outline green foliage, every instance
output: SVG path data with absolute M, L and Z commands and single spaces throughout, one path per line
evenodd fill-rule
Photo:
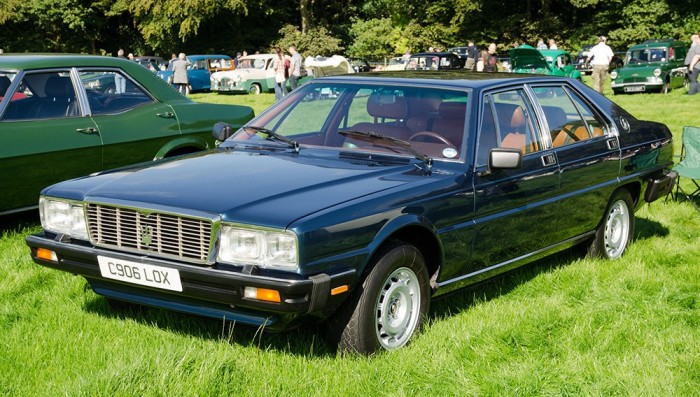
M 316 27 L 312 28 L 304 35 L 296 26 L 286 25 L 280 29 L 279 33 L 281 37 L 276 43 L 271 43 L 271 47 L 278 44 L 285 52 L 290 45 L 295 45 L 297 50 L 304 58 L 308 56 L 329 56 L 341 53 L 344 48 L 341 45 L 341 40 L 331 36 L 329 31 L 324 27 Z
M 361 57 L 366 57 L 370 59 L 380 59 L 394 54 L 396 47 L 393 42 L 395 38 L 395 30 L 389 18 L 373 19 L 365 21 L 354 19 L 350 32 L 354 42 L 348 48 L 348 54 L 352 56 Z

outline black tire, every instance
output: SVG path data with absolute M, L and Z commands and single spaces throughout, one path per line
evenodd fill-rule
M 632 239 L 634 232 L 635 221 L 633 200 L 628 190 L 624 189 L 620 189 L 613 194 L 608 204 L 603 218 L 588 249 L 588 255 L 592 257 L 600 257 L 613 260 L 621 257 Z
M 429 278 L 423 257 L 416 247 L 405 244 L 392 244 L 380 252 L 361 284 L 356 287 L 352 294 L 328 322 L 329 336 L 342 352 L 370 355 L 381 350 L 393 350 L 404 346 L 422 327 L 425 322 L 429 308 Z

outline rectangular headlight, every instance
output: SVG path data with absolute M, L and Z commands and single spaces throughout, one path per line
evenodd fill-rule
M 297 239 L 295 234 L 289 231 L 271 230 L 228 225 L 224 225 L 221 230 L 221 238 L 218 255 L 218 261 L 236 264 L 250 264 L 259 266 L 289 270 L 295 270 L 298 266 Z
M 89 240 L 83 207 L 81 202 L 77 202 L 41 197 L 39 205 L 41 222 L 44 229 L 55 233 L 64 234 L 77 239 Z

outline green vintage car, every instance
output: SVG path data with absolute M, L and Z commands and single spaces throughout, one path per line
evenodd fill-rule
M 668 93 L 671 89 L 681 87 L 688 84 L 687 73 L 687 68 L 684 61 L 688 51 L 688 47 L 685 43 L 671 39 L 653 39 L 630 47 L 626 54 L 625 61 L 625 66 L 610 73 L 612 90 L 614 94 L 654 91 L 664 93 Z
M 138 63 L 123 59 L 100 56 L 62 55 L 0 54 L 0 190 L 0 215 L 36 208 L 37 198 L 42 188 L 59 181 L 140 162 L 207 149 L 215 145 L 210 131 L 216 121 L 227 121 L 239 126 L 253 118 L 253 109 L 242 106 L 196 103 L 179 94 L 168 84 Z
M 564 50 L 552 49 L 542 50 L 538 50 L 528 45 L 521 45 L 519 48 L 509 49 L 512 71 L 516 73 L 542 74 L 569 77 L 582 81 L 581 73 L 576 68 L 571 54 Z

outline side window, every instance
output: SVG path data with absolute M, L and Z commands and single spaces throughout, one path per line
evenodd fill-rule
M 77 101 L 74 87 L 68 71 L 59 72 L 34 73 L 25 75 L 13 94 L 13 99 L 9 104 L 2 120 L 26 120 L 64 118 L 80 116 L 80 110 Z
M 530 105 L 526 98 L 522 89 L 508 91 L 499 93 L 492 96 L 496 124 L 500 147 L 513 148 L 519 149 L 525 154 L 535 152 L 543 148 L 543 144 L 537 130 L 536 125 L 532 117 L 533 113 Z
M 128 76 L 120 72 L 111 70 L 86 70 L 80 72 L 80 78 L 85 89 L 91 111 L 95 115 L 120 113 L 128 109 L 136 107 L 154 101 L 143 90 L 140 86 L 136 85 Z
M 596 136 L 602 136 L 604 132 L 604 124 L 601 119 L 594 114 L 589 106 L 579 97 L 571 91 L 560 86 L 551 87 L 534 87 L 533 90 L 542 108 L 548 130 L 550 134 L 553 147 L 557 147 L 584 141 Z

